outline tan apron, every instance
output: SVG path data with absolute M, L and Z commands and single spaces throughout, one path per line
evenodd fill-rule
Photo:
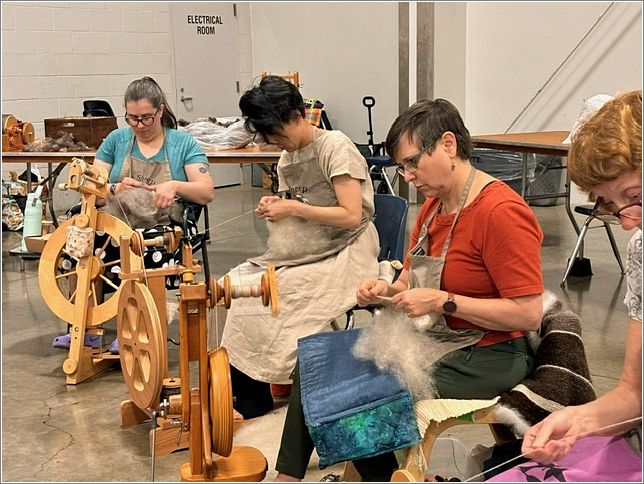
M 365 230 L 370 221 L 363 210 L 363 215 L 360 226 L 356 229 L 347 229 L 301 220 L 297 227 L 297 238 L 304 247 L 311 247 L 310 241 L 315 240 L 314 251 L 290 257 L 269 248 L 264 254 L 248 261 L 263 267 L 272 264 L 278 267 L 300 265 L 318 261 L 337 253 L 350 244 Z M 318 131 L 313 129 L 313 140 L 310 146 L 301 150 L 299 159 L 293 163 L 282 168 L 283 179 L 294 199 L 314 206 L 325 207 L 337 206 L 338 202 L 333 185 L 325 176 L 319 163 Z
M 118 180 L 120 183 L 125 177 L 129 177 L 148 185 L 154 185 L 163 183 L 173 180 L 169 165 L 166 144 L 167 138 L 164 127 L 163 161 L 146 161 L 132 156 L 132 152 L 135 138 L 134 134 L 132 135 Z M 175 201 L 172 206 L 167 212 L 169 214 L 169 218 L 181 223 L 181 217 L 182 209 L 175 196 Z M 167 221 L 160 219 L 158 223 L 167 223 Z
M 440 208 L 440 203 L 421 228 L 418 243 L 411 249 L 409 257 L 410 261 L 409 282 L 410 288 L 427 288 L 440 289 L 442 273 L 444 268 L 447 251 L 451 242 L 452 232 L 467 198 L 476 170 L 472 167 L 466 184 L 459 200 L 459 206 L 441 252 L 440 256 L 431 256 L 425 255 L 429 250 L 429 244 L 427 240 L 428 228 Z M 448 326 L 443 313 L 429 313 L 429 317 L 431 321 L 429 327 L 424 329 L 424 333 L 431 337 L 434 341 L 442 343 L 439 351 L 432 352 L 432 357 L 438 359 L 448 353 L 464 347 L 478 343 L 484 335 L 484 331 L 476 329 L 452 329 Z
M 344 318 L 345 312 L 356 304 L 356 288 L 362 279 L 378 277 L 378 265 L 379 243 L 377 231 L 365 213 L 360 229 L 348 231 L 331 227 L 328 232 L 329 238 L 333 243 L 325 253 L 314 254 L 302 260 L 279 260 L 281 267 L 276 271 L 281 310 L 279 317 L 273 317 L 257 298 L 234 299 L 227 313 L 221 344 L 227 348 L 231 364 L 255 380 L 275 383 L 288 383 L 297 358 L 297 340 L 304 336 L 331 330 L 330 322 L 336 318 Z M 296 163 L 285 168 L 285 176 L 294 194 L 300 194 L 312 204 L 319 206 L 338 205 L 332 185 L 326 180 L 318 162 L 316 147 L 310 147 L 310 153 Z M 229 272 L 233 284 L 259 284 L 264 269 L 255 265 L 271 262 L 270 253 L 240 265 Z

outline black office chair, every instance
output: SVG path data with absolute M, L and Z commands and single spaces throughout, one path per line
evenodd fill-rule
M 84 100 L 83 103 L 83 109 L 84 107 L 83 116 L 86 117 L 109 116 L 114 116 L 114 113 L 110 105 L 107 101 L 103 100 Z
M 379 236 L 380 250 L 378 260 L 383 261 L 387 260 L 392 261 L 397 260 L 402 262 L 404 258 L 405 248 L 405 238 L 408 209 L 408 201 L 401 197 L 395 195 L 385 194 L 374 194 L 375 211 L 374 222 Z M 354 310 L 367 310 L 373 314 L 375 310 L 383 306 L 380 305 L 370 305 L 363 308 L 356 305 L 346 312 L 346 324 L 344 330 L 353 329 L 355 322 Z M 339 328 L 335 320 L 331 326 L 337 330 Z M 396 278 L 399 272 L 400 271 L 396 271 Z
M 603 225 L 589 226 L 593 220 L 598 220 L 593 216 L 593 212 L 597 206 L 598 202 L 594 205 L 581 205 L 574 208 L 575 212 L 587 216 L 586 220 L 581 228 L 576 242 L 567 264 L 560 286 L 564 287 L 566 280 L 569 275 L 578 276 L 592 276 L 592 272 L 589 259 L 583 257 L 583 242 L 588 229 L 604 227 L 607 233 L 613 252 L 618 263 L 622 274 L 625 272 L 618 248 L 614 238 L 610 224 L 600 220 Z

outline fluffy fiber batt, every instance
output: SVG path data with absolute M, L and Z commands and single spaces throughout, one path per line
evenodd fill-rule
M 385 308 L 376 312 L 373 323 L 366 329 L 353 347 L 353 355 L 360 359 L 372 360 L 378 368 L 394 375 L 402 385 L 406 386 L 416 401 L 436 397 L 436 393 L 432 377 L 432 365 L 445 354 L 445 342 L 438 341 L 427 332 L 433 325 L 432 319 L 427 315 L 416 318 L 409 318 L 401 311 L 390 308 Z M 552 292 L 546 290 L 543 296 L 543 312 L 561 312 L 561 305 Z M 534 332 L 529 332 L 528 339 L 535 351 L 542 339 Z
M 154 202 L 154 192 L 143 188 L 130 188 L 132 189 L 123 190 L 116 194 L 107 198 L 103 211 L 120 219 L 127 223 L 132 229 L 142 229 L 151 228 L 159 224 L 168 224 L 170 219 L 181 220 L 181 215 L 174 213 L 176 204 L 169 208 L 161 209 L 156 206 Z M 175 216 L 179 215 L 178 219 Z
M 386 371 L 394 375 L 400 383 L 407 387 L 415 400 L 435 398 L 436 394 L 430 370 L 436 358 L 427 358 L 433 353 L 438 354 L 438 348 L 441 344 L 433 340 L 428 334 L 417 329 L 418 323 L 413 319 L 407 318 L 403 312 L 386 308 L 376 313 L 373 324 L 364 332 L 353 347 L 354 356 L 360 359 L 371 359 L 380 370 Z
M 331 233 L 337 231 L 336 227 L 322 226 L 299 217 L 291 216 L 276 222 L 267 222 L 268 232 L 267 248 L 272 258 L 276 260 L 294 260 L 312 254 L 321 254 L 332 248 L 334 244 Z

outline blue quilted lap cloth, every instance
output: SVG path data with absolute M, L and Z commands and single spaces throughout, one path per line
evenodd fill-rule
M 356 359 L 351 351 L 362 330 L 330 332 L 312 335 L 298 340 L 300 377 L 303 409 L 306 423 L 318 452 L 320 469 L 339 462 L 376 455 L 413 445 L 421 441 L 410 393 L 398 383 L 395 377 L 377 369 L 373 362 Z

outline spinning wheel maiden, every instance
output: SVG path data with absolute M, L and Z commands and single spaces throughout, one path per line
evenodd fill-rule
M 105 264 L 102 258 L 109 243 L 117 244 L 121 236 L 132 233 L 132 229 L 126 224 L 111 215 L 97 212 L 95 199 L 107 197 L 107 173 L 77 158 L 70 166 L 68 182 L 59 186 L 61 190 L 73 189 L 81 193 L 81 212 L 65 222 L 52 234 L 41 255 L 38 274 L 39 286 L 45 302 L 55 315 L 69 323 L 71 334 L 70 346 L 67 359 L 63 363 L 67 384 L 77 384 L 106 369 L 118 360 L 118 356 L 84 345 L 86 334 L 103 335 L 103 330 L 100 325 L 116 315 L 118 298 L 122 285 L 116 285 L 105 276 L 105 272 L 123 261 L 117 260 Z M 105 233 L 106 239 L 103 245 L 80 257 L 64 258 L 69 228 L 87 231 L 93 237 L 94 233 Z M 103 302 L 100 292 L 103 283 L 110 285 L 116 292 Z M 131 266 L 140 267 L 140 260 L 132 255 Z
M 239 297 L 261 297 L 263 304 L 271 307 L 273 314 L 279 314 L 279 305 L 274 267 L 269 269 L 258 286 L 236 287 L 226 277 L 222 288 L 212 277 L 208 282 L 195 281 L 191 247 L 189 243 L 182 244 L 182 266 L 145 271 L 133 270 L 129 265 L 128 250 L 139 254 L 142 241 L 139 233 L 121 236 L 120 244 L 121 258 L 124 262 L 120 276 L 125 282 L 119 298 L 117 325 L 122 370 L 131 400 L 122 405 L 122 413 L 132 413 L 134 404 L 142 415 L 151 416 L 154 427 L 159 417 L 179 428 L 182 435 L 188 435 L 189 460 L 180 467 L 180 476 L 182 481 L 259 481 L 265 476 L 267 468 L 266 459 L 256 448 L 242 446 L 232 447 L 233 423 L 232 394 L 229 363 L 225 349 L 220 347 L 208 352 L 207 311 L 221 301 L 229 308 L 232 299 Z M 153 296 L 144 281 L 159 271 L 165 273 L 172 271 L 181 277 L 179 289 L 179 378 L 167 379 L 167 353 L 164 332 Z M 163 396 L 167 381 L 179 382 L 180 394 Z M 190 379 L 190 364 L 193 360 L 198 362 L 197 387 L 192 387 Z M 154 455 L 156 450 L 156 430 L 153 430 L 151 447 Z

